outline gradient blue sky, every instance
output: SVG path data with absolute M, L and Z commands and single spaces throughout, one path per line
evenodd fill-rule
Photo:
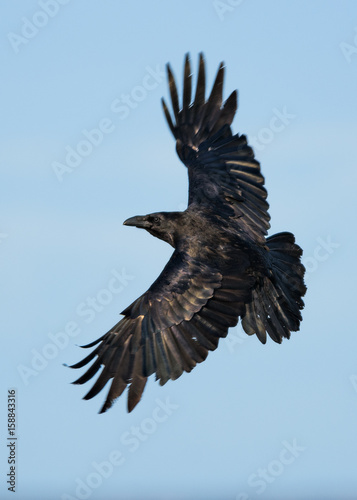
M 158 1 L 95 1 L 43 2 L 21 0 L 2 3 L 0 16 L 1 90 L 0 278 L 1 286 L 1 403 L 0 497 L 27 500 L 78 498 L 138 500 L 245 499 L 324 500 L 357 498 L 357 336 L 355 319 L 356 275 L 356 153 L 357 5 L 355 1 L 289 1 L 267 0 L 171 2 Z M 225 96 L 239 88 L 239 109 L 232 129 L 250 137 L 266 178 L 272 219 L 271 233 L 290 229 L 304 250 L 308 289 L 301 331 L 279 346 L 270 341 L 264 346 L 236 327 L 203 364 L 162 388 L 150 379 L 142 401 L 131 415 L 126 413 L 126 397 L 122 397 L 107 414 L 97 415 L 106 393 L 88 402 L 80 400 L 90 387 L 69 385 L 78 374 L 61 365 L 78 361 L 85 354 L 77 345 L 95 340 L 118 321 L 118 313 L 152 284 L 172 252 L 169 246 L 140 230 L 121 226 L 128 216 L 156 211 L 184 209 L 187 199 L 187 173 L 175 154 L 174 143 L 163 117 L 159 98 L 168 94 L 162 71 L 169 60 L 181 85 L 183 57 L 190 50 L 195 75 L 199 51 L 206 54 L 209 86 L 222 59 L 226 64 Z M 8 493 L 4 475 L 8 472 L 6 443 L 7 389 L 17 388 L 17 494 Z M 56 177 L 53 164 L 65 162 L 67 148 L 79 147 L 86 131 L 100 127 L 107 129 L 97 146 L 72 171 Z M 272 118 L 285 110 L 285 123 L 272 131 Z M 104 304 L 96 310 L 86 304 L 89 297 L 96 297 Z M 126 95 L 131 95 L 131 107 L 121 108 Z M 53 338 L 62 339 L 61 348 L 54 348 Z M 163 410 L 168 397 L 172 409 Z M 52 4 L 51 16 L 43 13 Z M 117 293 L 107 292 L 113 284 Z

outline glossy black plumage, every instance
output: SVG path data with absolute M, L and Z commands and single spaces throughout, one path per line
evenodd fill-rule
M 128 411 L 132 410 L 140 400 L 148 377 L 154 373 L 161 385 L 177 378 L 185 371 L 190 371 L 207 357 L 208 351 L 216 349 L 220 338 L 226 336 L 229 328 L 237 324 L 238 318 L 242 317 L 242 326 L 248 335 L 256 334 L 261 342 L 266 343 L 266 333 L 278 344 L 299 328 L 303 305 L 302 297 L 306 290 L 303 280 L 305 270 L 300 260 L 302 252 L 291 233 L 282 233 L 266 238 L 270 220 L 264 178 L 244 135 L 233 135 L 230 127 L 237 109 L 237 94 L 235 90 L 223 103 L 224 65 L 220 64 L 210 96 L 205 99 L 205 62 L 200 54 L 196 90 L 192 101 L 192 78 L 189 56 L 185 58 L 182 106 L 171 68 L 167 67 L 172 110 L 171 114 L 164 100 L 162 104 L 169 127 L 176 140 L 176 151 L 188 170 L 189 182 L 189 207 L 183 212 L 164 212 L 129 218 L 124 224 L 143 228 L 175 247 L 171 258 L 158 278 L 148 290 L 122 312 L 124 316 L 108 333 L 85 347 L 96 347 L 88 357 L 71 367 L 80 368 L 93 361 L 89 369 L 75 383 L 83 385 L 103 368 L 95 383 L 84 399 L 93 398 L 112 379 L 111 385 L 101 412 L 105 412 L 129 385 Z

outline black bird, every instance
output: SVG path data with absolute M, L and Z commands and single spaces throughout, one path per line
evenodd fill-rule
M 267 333 L 277 344 L 299 329 L 306 287 L 303 280 L 305 269 L 301 262 L 302 249 L 295 243 L 294 235 L 286 231 L 266 238 L 270 217 L 268 213 L 267 193 L 260 167 L 244 135 L 232 135 L 231 126 L 237 107 L 237 91 L 233 92 L 223 104 L 222 99 L 224 66 L 221 62 L 209 99 L 205 98 L 205 62 L 201 53 L 195 96 L 192 101 L 192 83 L 189 55 L 185 58 L 182 103 L 180 108 L 176 84 L 169 64 L 167 69 L 173 112 L 173 117 L 162 99 L 163 108 L 169 127 L 176 140 L 176 151 L 188 170 L 189 182 L 188 208 L 183 212 L 163 212 L 129 218 L 123 224 L 144 229 L 173 246 L 174 251 L 164 270 L 148 290 L 121 313 L 124 317 L 112 329 L 99 339 L 83 347 L 92 347 L 99 344 L 88 356 L 71 368 L 80 368 L 96 358 L 86 373 L 73 383 L 84 384 L 104 367 L 94 385 L 83 399 L 89 399 L 98 394 L 109 380 L 113 379 L 101 412 L 105 412 L 128 386 L 128 412 L 132 411 L 140 400 L 148 377 L 155 373 L 161 385 L 178 378 L 184 371 L 189 372 L 207 357 L 209 350 L 216 350 L 220 337 L 226 337 L 229 328 L 236 325 L 240 316 L 243 328 L 248 335 L 256 334 L 261 343 L 266 343 Z

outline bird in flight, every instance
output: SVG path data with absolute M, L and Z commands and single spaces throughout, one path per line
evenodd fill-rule
M 267 333 L 277 344 L 299 329 L 305 291 L 304 278 L 305 269 L 301 262 L 302 249 L 296 244 L 293 233 L 283 232 L 267 237 L 270 217 L 268 213 L 267 193 L 259 164 L 245 136 L 232 133 L 231 125 L 237 109 L 237 91 L 232 92 L 224 103 L 222 97 L 225 65 L 220 64 L 211 93 L 206 100 L 205 59 L 200 53 L 196 90 L 193 98 L 190 56 L 185 57 L 182 100 L 180 105 L 177 88 L 171 68 L 167 64 L 167 70 L 172 108 L 172 114 L 163 99 L 162 104 L 168 125 L 176 141 L 176 152 L 188 170 L 189 184 L 188 208 L 182 212 L 159 212 L 127 219 L 123 225 L 145 229 L 154 236 L 168 242 L 174 249 L 173 254 L 160 275 L 148 290 L 122 312 L 123 317 L 110 331 L 84 348 L 96 347 L 90 354 L 71 368 L 80 368 L 95 360 L 85 373 L 73 383 L 82 384 L 90 380 L 103 367 L 101 373 L 84 399 L 95 397 L 111 380 L 108 394 L 100 413 L 105 412 L 128 386 L 128 409 L 130 413 L 141 399 L 148 377 L 154 374 L 161 385 L 178 378 L 184 371 L 189 372 L 218 346 L 219 339 L 227 336 L 229 328 L 235 326 L 240 318 L 243 329 L 249 335 L 255 334 L 262 343 L 266 343 Z

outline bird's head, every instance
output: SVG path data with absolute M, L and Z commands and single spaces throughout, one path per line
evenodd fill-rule
M 175 247 L 175 239 L 178 227 L 179 227 L 182 212 L 159 212 L 141 216 L 135 216 L 125 220 L 123 224 L 127 226 L 133 226 L 145 229 L 154 236 L 167 242 L 172 246 Z

